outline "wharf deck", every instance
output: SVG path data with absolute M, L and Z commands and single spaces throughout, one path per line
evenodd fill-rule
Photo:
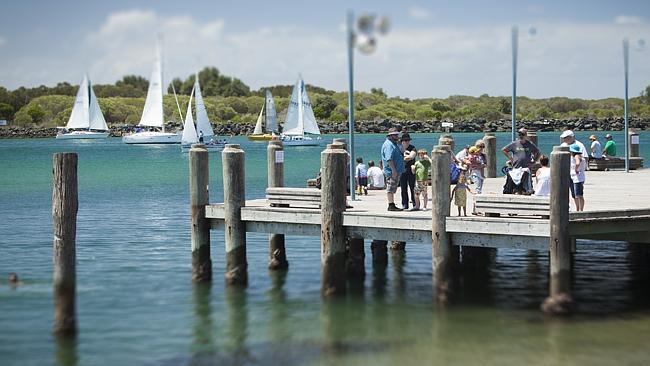
M 570 212 L 569 233 L 574 238 L 617 240 L 650 243 L 650 169 L 642 169 L 627 173 L 620 171 L 588 171 L 585 186 L 585 212 Z M 392 212 L 387 211 L 385 191 L 369 191 L 368 195 L 357 196 L 357 200 L 348 203 L 353 207 L 344 212 L 344 225 L 347 237 L 383 240 L 392 240 L 431 244 L 431 210 Z M 458 217 L 454 206 L 450 205 L 451 216 L 447 218 L 446 226 L 454 245 L 547 250 L 549 245 L 549 220 L 536 217 L 488 217 L 478 216 Z M 320 236 L 320 209 L 270 207 L 266 199 L 247 200 L 241 212 L 241 218 L 246 224 L 246 231 L 307 236 Z M 206 205 L 206 215 L 212 229 L 223 229 L 224 217 L 224 204 Z M 506 179 L 501 178 L 486 179 L 483 190 L 484 194 L 500 193 Z M 467 210 L 470 215 L 472 207 L 472 195 L 468 195 Z M 399 206 L 400 195 L 398 191 L 395 197 Z

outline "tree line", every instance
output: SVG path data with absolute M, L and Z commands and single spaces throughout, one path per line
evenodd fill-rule
M 368 92 L 355 92 L 355 120 L 391 119 L 396 120 L 450 120 L 455 121 L 480 119 L 489 121 L 511 118 L 511 97 L 482 95 L 478 97 L 455 95 L 444 98 L 429 98 L 413 99 L 389 96 L 380 88 L 373 88 Z M 214 67 L 206 67 L 197 74 L 200 81 L 208 115 L 213 122 L 244 123 L 253 123 L 264 103 L 265 90 L 269 89 L 273 94 L 280 120 L 284 120 L 293 85 L 279 85 L 264 87 L 254 91 L 239 79 L 222 74 Z M 63 82 L 53 87 L 19 88 L 12 91 L 0 86 L 0 119 L 11 120 L 13 125 L 50 127 L 66 125 L 79 86 Z M 578 118 L 610 118 L 623 116 L 623 100 L 619 98 L 591 100 L 562 97 L 535 99 L 521 96 L 517 98 L 517 119 L 524 120 Z M 94 85 L 94 90 L 108 124 L 137 124 L 140 118 L 149 83 L 144 77 L 128 74 L 114 84 Z M 348 113 L 348 92 L 338 92 L 307 84 L 307 88 L 316 118 L 324 123 L 346 121 Z M 196 77 L 193 73 L 184 79 L 174 78 L 168 88 L 169 94 L 164 97 L 165 120 L 182 121 L 172 93 L 175 89 L 183 114 Z M 635 117 L 650 118 L 650 84 L 639 96 L 630 99 L 630 114 Z

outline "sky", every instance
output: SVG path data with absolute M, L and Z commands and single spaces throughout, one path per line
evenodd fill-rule
M 499 0 L 417 1 L 362 0 L 294 1 L 213 0 L 157 1 L 153 0 L 69 1 L 24 0 L 3 2 L 0 17 L 0 85 L 12 90 L 21 86 L 53 85 L 63 81 L 78 85 L 85 72 L 95 84 L 113 83 L 128 74 L 141 75 L 148 79 L 155 59 L 157 34 L 162 34 L 165 79 L 184 78 L 206 66 L 215 66 L 223 73 L 240 79 L 254 90 L 264 86 L 293 84 L 300 72 L 307 83 L 339 91 L 348 91 L 348 64 L 346 40 L 346 13 L 351 10 L 356 16 L 369 13 L 388 17 L 391 25 L 387 35 L 376 35 L 377 50 L 369 55 L 354 51 L 354 89 L 366 91 L 379 86 L 390 96 L 417 98 L 488 94 L 508 96 L 512 94 L 512 64 L 511 27 L 518 26 L 517 94 L 535 98 L 562 96 L 592 99 L 624 96 L 623 38 L 630 39 L 630 96 L 636 96 L 650 84 L 650 1 Z M 639 47 L 639 40 L 645 41 L 645 47 Z

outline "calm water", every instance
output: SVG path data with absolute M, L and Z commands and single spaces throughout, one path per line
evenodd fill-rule
M 0 140 L 0 365 L 88 365 L 347 364 L 455 364 L 534 365 L 603 364 L 647 364 L 650 360 L 650 270 L 647 262 L 625 243 L 580 241 L 575 259 L 574 297 L 578 303 L 578 315 L 568 320 L 548 320 L 536 310 L 547 294 L 548 253 L 510 250 L 493 251 L 485 266 L 462 265 L 456 305 L 444 310 L 433 305 L 431 247 L 426 245 L 408 245 L 406 255 L 392 255 L 386 268 L 374 268 L 367 249 L 365 282 L 349 297 L 333 301 L 320 300 L 319 238 L 286 237 L 290 269 L 284 276 L 267 272 L 267 235 L 248 234 L 249 287 L 244 290 L 225 289 L 223 235 L 213 231 L 212 252 L 215 279 L 210 286 L 191 285 L 188 189 L 188 158 L 175 146 L 125 146 L 118 138 L 93 143 L 45 140 Z M 77 241 L 77 295 L 79 335 L 76 342 L 58 343 L 50 334 L 53 316 L 52 293 L 51 161 L 53 152 L 74 151 L 79 154 L 79 203 Z M 266 182 L 266 144 L 234 138 L 246 151 L 247 198 L 262 198 Z M 318 171 L 320 148 L 295 148 L 286 150 L 285 185 L 300 186 Z M 383 135 L 357 135 L 357 156 L 376 160 Z M 223 201 L 220 154 L 211 154 L 211 202 Z M 414 145 L 430 149 L 438 134 L 414 134 Z M 541 148 L 548 153 L 559 136 L 540 133 Z M 642 155 L 650 161 L 650 132 L 641 134 Z M 9 288 L 5 276 L 15 270 L 23 283 L 19 288 Z M 474 141 L 480 134 L 454 134 L 458 147 Z M 510 134 L 498 134 L 498 146 L 503 146 Z M 622 153 L 622 133 L 613 133 Z M 589 133 L 580 133 L 577 137 L 586 143 Z

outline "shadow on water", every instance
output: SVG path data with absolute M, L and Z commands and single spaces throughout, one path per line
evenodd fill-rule
M 74 366 L 78 365 L 77 342 L 76 337 L 55 337 L 56 345 L 56 360 L 58 366 Z

